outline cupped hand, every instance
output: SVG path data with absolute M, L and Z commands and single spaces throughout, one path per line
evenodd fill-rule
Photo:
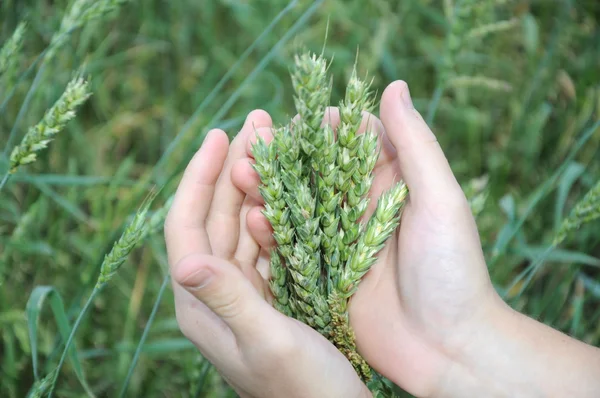
M 378 196 L 401 178 L 408 186 L 410 194 L 402 215 L 401 225 L 378 256 L 378 261 L 364 278 L 352 299 L 349 311 L 351 324 L 355 331 L 359 351 L 371 366 L 411 393 L 422 397 L 439 395 L 453 366 L 460 366 L 461 350 L 478 337 L 478 326 L 492 317 L 503 305 L 491 284 L 481 248 L 478 232 L 467 201 L 434 135 L 413 105 L 406 82 L 398 81 L 389 85 L 383 94 L 380 107 L 381 120 L 370 114 L 364 114 L 362 131 L 369 129 L 378 131 L 382 151 L 374 172 L 375 177 L 371 191 L 370 213 L 374 210 Z M 257 188 L 260 180 L 249 164 L 237 163 L 232 175 L 235 184 L 257 202 L 261 201 Z M 258 211 L 254 215 L 256 222 L 250 226 L 250 232 L 265 249 L 274 245 L 267 222 Z M 329 108 L 324 121 L 335 128 L 340 121 L 336 108 Z M 251 144 L 247 143 L 247 154 L 251 157 Z M 262 136 L 269 140 L 269 131 Z
M 370 396 L 368 389 L 360 380 L 347 360 L 321 335 L 299 322 L 278 313 L 265 299 L 268 295 L 267 285 L 260 269 L 268 266 L 259 244 L 250 234 L 250 230 L 263 231 L 265 227 L 260 211 L 260 203 L 234 186 L 231 177 L 235 164 L 247 163 L 246 142 L 255 130 L 270 130 L 272 119 L 263 111 L 254 111 L 248 117 L 241 131 L 230 145 L 226 134 L 219 129 L 209 132 L 201 148 L 190 162 L 181 180 L 165 225 L 165 235 L 175 297 L 177 320 L 182 331 L 217 369 L 241 397 L 361 397 Z

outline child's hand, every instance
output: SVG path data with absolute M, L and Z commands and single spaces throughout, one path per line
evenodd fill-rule
M 375 178 L 371 192 L 372 199 L 369 216 L 375 206 L 375 199 L 401 177 L 410 189 L 410 198 L 404 210 L 400 227 L 379 254 L 379 260 L 363 280 L 350 305 L 350 322 L 355 331 L 359 351 L 371 366 L 416 396 L 544 396 L 549 391 L 564 391 L 569 396 L 591 396 L 600 389 L 599 383 L 581 383 L 598 375 L 600 360 L 598 353 L 513 311 L 503 303 L 491 285 L 476 226 L 466 199 L 434 135 L 412 105 L 408 88 L 404 82 L 394 82 L 386 89 L 381 99 L 380 120 L 371 115 L 365 115 L 363 127 L 377 130 L 381 138 L 382 152 L 374 172 Z M 236 165 L 233 176 L 235 184 L 259 202 L 258 177 L 249 165 Z M 257 216 L 256 223 L 250 226 L 250 233 L 266 248 L 273 245 L 265 218 L 261 223 Z M 335 107 L 326 113 L 326 122 L 335 127 L 340 121 Z M 570 389 L 560 389 L 570 368 L 577 368 L 577 378 L 571 378 Z M 537 340 L 546 342 L 547 353 L 538 353 Z M 552 352 L 561 365 L 555 366 L 545 358 Z M 568 348 L 571 358 L 563 356 Z
M 263 130 L 271 128 L 271 119 L 264 111 L 254 111 L 248 117 L 242 130 L 230 145 L 224 132 L 219 130 L 209 132 L 202 147 L 196 154 L 188 166 L 181 181 L 165 226 L 165 233 L 174 289 L 177 318 L 181 330 L 216 367 L 241 397 L 365 397 L 371 395 L 343 355 L 321 335 L 301 323 L 280 314 L 264 300 L 267 284 L 257 269 L 261 264 L 260 246 L 249 233 L 249 227 L 260 231 L 259 203 L 247 196 L 233 185 L 231 178 L 232 167 L 240 162 L 247 163 L 246 142 L 255 129 Z

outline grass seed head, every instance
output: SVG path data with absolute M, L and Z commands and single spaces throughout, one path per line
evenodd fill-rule
M 118 10 L 121 6 L 130 0 L 75 0 L 72 4 L 70 8 L 65 14 L 63 18 L 59 29 L 52 38 L 46 57 L 48 59 L 53 57 L 58 49 L 68 40 L 70 32 L 80 28 L 93 21 L 104 17 L 111 12 Z
M 64 128 L 66 124 L 76 116 L 76 111 L 90 96 L 89 84 L 82 77 L 77 77 L 69 82 L 64 92 L 54 105 L 46 112 L 42 120 L 28 131 L 22 141 L 12 152 L 10 158 L 10 172 L 13 173 L 21 166 L 34 162 L 37 156 L 36 153 L 47 147 L 48 143 Z
M 553 244 L 556 246 L 563 242 L 571 232 L 580 228 L 583 224 L 588 223 L 600 218 L 600 181 L 598 181 L 575 206 L 568 217 L 563 221 L 554 239 Z
M 19 58 L 21 48 L 23 44 L 23 40 L 26 30 L 26 24 L 22 22 L 18 25 L 13 34 L 5 43 L 0 50 L 0 76 L 12 68 Z
M 140 241 L 146 236 L 148 227 L 146 220 L 149 208 L 158 192 L 154 191 L 148 195 L 119 239 L 113 246 L 111 250 L 105 257 L 101 266 L 100 274 L 96 284 L 96 288 L 100 288 L 110 281 L 126 260 L 131 252 Z

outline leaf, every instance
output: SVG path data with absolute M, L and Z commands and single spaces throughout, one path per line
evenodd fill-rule
M 579 264 L 600 268 L 600 259 L 580 252 L 558 249 L 557 248 L 546 254 L 545 261 L 552 262 Z M 520 248 L 518 250 L 526 259 L 533 261 L 540 257 L 548 248 L 525 246 Z
M 93 228 L 97 228 L 95 222 L 88 217 L 82 210 L 72 203 L 68 201 L 65 197 L 59 194 L 44 183 L 38 181 L 33 183 L 40 191 L 51 199 L 61 207 L 75 219 Z
M 596 298 L 600 299 L 600 282 L 590 277 L 583 273 L 580 273 L 580 277 L 583 284 L 587 291 L 591 293 Z
M 512 239 L 516 236 L 528 217 L 530 216 L 539 202 L 555 188 L 556 183 L 562 174 L 566 169 L 570 163 L 589 140 L 600 126 L 600 119 L 584 131 L 571 148 L 567 156 L 561 164 L 559 168 L 536 189 L 530 197 L 524 210 L 518 220 L 511 224 L 505 224 L 506 231 L 504 231 L 502 236 L 498 236 L 496 241 L 492 250 L 492 260 L 489 266 L 491 267 L 495 265 L 499 254 L 505 252 L 508 245 Z
M 571 162 L 558 182 L 556 205 L 555 203 L 554 226 L 555 231 L 558 230 L 563 219 L 564 209 L 568 194 L 570 191 L 572 186 L 583 173 L 585 171 L 585 167 L 579 163 L 575 162 Z
M 27 303 L 26 311 L 31 349 L 33 371 L 36 381 L 40 380 L 38 363 L 37 340 L 37 328 L 41 311 L 46 301 L 49 300 L 50 304 L 58 329 L 63 341 L 67 340 L 71 330 L 65 310 L 64 304 L 60 294 L 53 286 L 36 286 L 32 292 Z M 74 344 L 70 349 L 68 354 L 69 358 L 77 377 L 89 396 L 94 396 L 86 381 L 81 364 L 78 358 L 76 348 Z
M 166 339 L 161 339 L 142 345 L 141 352 L 148 355 L 158 355 L 186 350 L 194 348 L 194 346 L 187 338 L 164 338 Z M 117 352 L 132 352 L 136 350 L 136 346 L 132 343 L 120 343 L 115 347 Z
M 501 253 L 500 247 L 505 248 L 510 240 L 514 235 L 512 232 L 514 224 L 516 217 L 516 207 L 514 199 L 512 195 L 508 194 L 500 198 L 499 205 L 503 212 L 507 215 L 508 221 L 504 225 L 497 235 L 496 242 L 492 250 L 492 256 L 494 257 L 499 256 Z
M 499 204 L 501 208 L 506 215 L 509 220 L 510 221 L 514 221 L 516 217 L 516 208 L 515 201 L 513 196 L 509 194 L 507 194 L 500 199 Z
M 69 186 L 91 186 L 113 184 L 122 186 L 125 185 L 127 186 L 134 185 L 136 181 L 125 179 L 116 179 L 115 176 L 96 176 L 74 175 L 46 174 L 21 174 L 17 173 L 12 178 L 14 181 L 34 184 L 39 183 L 50 185 Z
M 533 54 L 537 51 L 539 40 L 539 28 L 536 19 L 532 15 L 528 13 L 522 18 L 523 24 L 523 43 L 526 50 L 528 54 Z

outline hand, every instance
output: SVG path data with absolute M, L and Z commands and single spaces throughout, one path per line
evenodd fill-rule
M 350 305 L 350 320 L 356 334 L 359 351 L 371 366 L 416 396 L 428 396 L 434 391 L 451 363 L 451 354 L 469 339 L 481 317 L 485 317 L 495 304 L 494 291 L 488 277 L 475 226 L 468 204 L 435 138 L 411 104 L 406 83 L 396 82 L 384 92 L 381 104 L 382 122 L 373 115 L 365 114 L 361 131 L 378 130 L 382 151 L 374 172 L 375 177 L 370 195 L 372 199 L 367 217 L 373 212 L 378 196 L 402 177 L 409 187 L 410 199 L 404 210 L 401 225 L 380 253 L 378 261 L 363 280 Z M 257 201 L 261 200 L 257 188 L 259 180 L 249 165 L 241 166 L 232 174 L 236 185 Z M 274 244 L 263 220 L 260 228 L 249 230 L 266 248 Z M 328 108 L 325 121 L 335 129 L 340 122 L 337 108 Z M 270 140 L 268 131 L 264 138 Z
M 241 131 L 230 146 L 224 132 L 218 129 L 209 132 L 203 145 L 187 167 L 179 186 L 165 225 L 165 234 L 174 290 L 177 319 L 181 330 L 216 368 L 241 397 L 368 397 L 370 393 L 343 355 L 321 335 L 299 322 L 280 314 L 264 300 L 267 284 L 258 269 L 266 264 L 258 244 L 249 233 L 249 228 L 261 230 L 259 204 L 232 185 L 231 171 L 238 162 L 248 163 L 245 146 L 248 138 L 255 130 L 268 130 L 271 126 L 270 117 L 263 111 L 254 111 L 248 117 Z
M 481 247 L 476 226 L 466 199 L 434 135 L 412 105 L 408 88 L 404 82 L 394 82 L 386 89 L 381 100 L 380 121 L 372 115 L 364 115 L 362 131 L 367 128 L 379 131 L 382 153 L 374 171 L 375 178 L 370 195 L 375 199 L 401 177 L 409 187 L 410 197 L 403 213 L 400 227 L 379 254 L 378 261 L 363 280 L 350 305 L 350 322 L 355 331 L 359 351 L 371 366 L 412 394 L 420 397 L 511 396 L 539 396 L 548 391 L 559 391 L 560 383 L 548 382 L 548 377 L 558 380 L 556 369 L 568 369 L 563 364 L 546 373 L 539 371 L 548 363 L 546 355 L 536 355 L 536 339 L 547 339 L 548 350 L 560 353 L 558 361 L 565 361 L 573 368 L 578 361 L 586 365 L 577 367 L 583 380 L 590 380 L 594 374 L 587 369 L 595 365 L 600 369 L 600 359 L 582 348 L 580 343 L 567 342 L 564 336 L 512 311 L 499 297 L 491 284 Z M 232 175 L 236 184 L 256 200 L 261 200 L 257 190 L 258 180 L 248 165 Z M 273 244 L 263 220 L 260 228 L 250 228 L 251 234 L 266 247 Z M 335 109 L 330 109 L 324 122 L 336 126 L 340 120 Z M 594 387 L 586 386 L 588 390 L 562 389 L 569 392 L 594 392 Z M 570 361 L 563 356 L 567 345 L 573 354 Z M 528 366 L 516 367 L 512 361 L 520 361 Z M 510 361 L 506 359 L 503 349 L 510 353 Z M 372 200 L 370 208 L 371 214 L 376 202 Z

